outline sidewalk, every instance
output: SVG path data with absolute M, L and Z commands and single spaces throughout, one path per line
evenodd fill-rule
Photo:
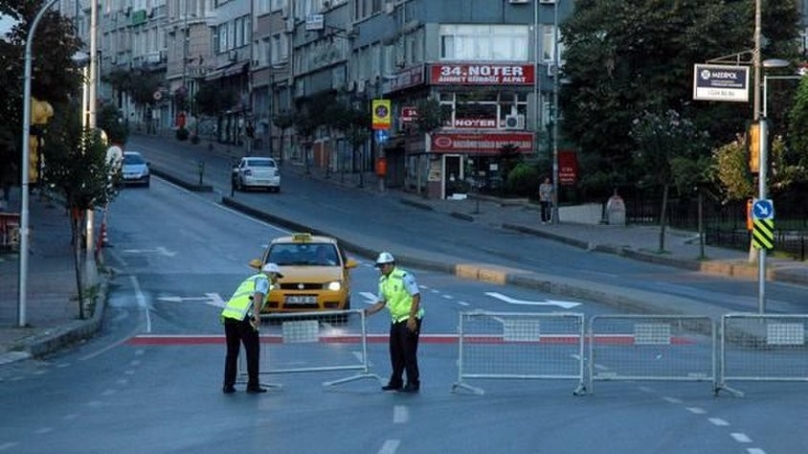
M 33 356 L 40 356 L 93 335 L 99 329 L 105 299 L 106 283 L 102 277 L 102 290 L 98 298 L 98 308 L 87 320 L 80 320 L 77 296 L 77 287 L 69 221 L 64 208 L 41 199 L 38 195 L 30 194 L 29 199 L 29 252 L 26 303 L 24 309 L 25 327 L 19 327 L 19 252 L 7 251 L 0 252 L 0 364 Z M 20 191 L 18 187 L 12 193 L 8 212 L 20 212 Z
M 106 282 L 103 278 L 98 307 L 90 320 L 79 320 L 69 223 L 63 208 L 51 206 L 34 194 L 29 199 L 30 240 L 31 252 L 28 270 L 28 295 L 26 309 L 27 327 L 17 328 L 19 257 L 16 253 L 0 253 L 0 364 L 34 356 L 42 356 L 79 340 L 93 336 L 100 326 L 106 295 Z M 756 279 L 758 271 L 757 264 L 749 264 L 747 252 L 705 246 L 703 260 L 697 236 L 690 232 L 668 230 L 665 239 L 665 252 L 659 252 L 659 227 L 635 226 L 581 225 L 577 224 L 541 225 L 536 207 L 526 202 L 480 197 L 463 200 L 432 200 L 396 189 L 386 189 L 385 195 L 417 209 L 430 210 L 467 221 L 471 224 L 481 223 L 543 237 L 585 249 L 621 255 L 635 259 L 693 270 Z M 444 269 L 453 269 L 458 275 L 483 280 L 498 276 L 495 281 L 544 289 L 549 286 L 563 287 L 583 298 L 621 300 L 625 308 L 639 308 L 638 301 L 648 301 L 648 295 L 612 288 L 605 286 L 587 285 L 589 293 L 582 291 L 580 283 L 566 278 L 544 276 L 519 270 L 480 267 L 463 269 L 446 256 L 440 263 L 430 263 Z M 379 194 L 377 178 L 371 173 L 333 173 L 327 178 L 322 169 L 310 168 L 308 174 L 303 164 L 285 160 L 281 173 L 322 180 L 354 190 Z M 803 262 L 779 259 L 768 259 L 768 279 L 808 285 L 808 266 Z M 206 148 L 168 138 L 165 145 L 192 155 Z M 680 297 L 676 302 L 677 307 L 702 313 L 705 308 L 690 305 Z M 18 190 L 13 193 L 9 212 L 19 212 L 20 203 Z M 189 181 L 186 187 L 198 189 L 195 181 Z M 224 153 L 227 148 L 219 146 L 213 148 Z M 157 177 L 161 172 L 153 167 L 153 172 Z M 174 176 L 173 180 L 176 184 L 181 178 Z M 364 184 L 359 188 L 360 177 Z

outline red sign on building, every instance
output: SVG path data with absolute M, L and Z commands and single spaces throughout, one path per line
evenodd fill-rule
M 502 133 L 493 133 L 489 134 L 485 133 L 474 134 L 456 133 L 436 133 L 431 136 L 431 148 L 432 152 L 441 153 L 464 153 L 487 154 L 497 154 L 504 145 L 511 144 L 517 146 L 521 153 L 531 153 L 533 150 L 533 133 Z
M 576 184 L 578 177 L 578 165 L 576 152 L 572 150 L 558 150 L 559 173 L 558 171 L 559 183 L 561 185 L 571 186 Z
M 517 85 L 522 86 L 526 85 L 533 86 L 535 79 L 534 65 L 528 64 L 494 64 L 477 63 L 473 64 L 430 64 L 430 84 L 435 85 Z

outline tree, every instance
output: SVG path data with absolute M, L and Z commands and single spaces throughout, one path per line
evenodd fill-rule
M 42 0 L 5 0 L 0 3 L 0 14 L 18 21 L 11 31 L 8 40 L 0 40 L 0 84 L 3 88 L 0 92 L 0 186 L 17 182 L 18 167 L 12 167 L 21 161 L 22 100 L 23 90 L 24 47 L 30 24 L 44 3 Z M 32 76 L 31 89 L 33 97 L 56 106 L 63 104 L 78 94 L 82 80 L 82 74 L 70 58 L 81 48 L 82 44 L 76 36 L 72 23 L 51 9 L 43 17 L 34 36 L 32 50 Z
M 195 95 L 194 101 L 198 111 L 201 115 L 217 116 L 222 112 L 232 107 L 238 101 L 238 95 L 233 88 L 225 89 L 218 87 L 213 83 L 207 83 L 202 85 Z
M 56 192 L 71 216 L 70 217 L 79 308 L 79 318 L 85 318 L 84 300 L 85 296 L 81 268 L 82 227 L 86 211 L 105 206 L 116 196 L 115 182 L 106 160 L 106 146 L 97 131 L 81 128 L 79 111 L 61 113 L 55 116 L 46 134 L 44 153 L 47 164 L 44 173 L 44 178 L 50 188 Z
M 699 131 L 691 121 L 680 116 L 678 112 L 669 109 L 661 113 L 646 111 L 634 120 L 630 134 L 636 145 L 634 156 L 635 163 L 643 176 L 643 184 L 661 186 L 663 190 L 662 204 L 660 214 L 659 252 L 664 251 L 665 232 L 667 220 L 667 207 L 670 185 L 677 185 L 681 193 L 705 178 L 710 162 L 705 158 L 709 149 L 706 132 Z
M 335 120 L 334 127 L 343 134 L 348 143 L 351 145 L 352 155 L 356 158 L 361 147 L 369 140 L 371 135 L 372 119 L 369 109 L 365 106 L 356 103 L 349 100 L 344 99 L 340 102 L 336 102 L 328 114 Z M 359 177 L 362 178 L 361 172 Z
M 752 46 L 753 26 L 753 2 L 716 0 L 682 0 L 675 2 L 652 0 L 580 0 L 575 3 L 575 12 L 561 27 L 565 48 L 563 74 L 566 82 L 559 93 L 564 120 L 561 126 L 566 136 L 575 138 L 582 151 L 582 186 L 607 183 L 611 186 L 635 181 L 642 173 L 633 166 L 632 152 L 634 143 L 628 134 L 639 111 L 672 109 L 691 119 L 698 129 L 708 131 L 712 147 L 731 141 L 736 133 L 743 130 L 746 120 L 752 117 L 751 104 L 692 102 L 693 65 L 719 57 L 744 52 Z M 762 54 L 786 58 L 795 57 L 799 18 L 796 0 L 766 2 L 763 31 L 768 39 Z

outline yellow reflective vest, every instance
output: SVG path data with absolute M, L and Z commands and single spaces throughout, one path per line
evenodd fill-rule
M 387 276 L 381 276 L 379 283 L 381 293 L 384 297 L 393 322 L 396 323 L 405 320 L 409 317 L 412 306 L 413 298 L 408 292 L 404 284 L 404 278 L 407 274 L 406 271 L 396 268 Z M 419 308 L 418 313 L 415 315 L 420 319 L 423 315 L 423 308 Z
M 256 283 L 259 279 L 268 279 L 265 274 L 260 273 L 255 275 L 251 276 L 241 283 L 235 292 L 226 304 L 221 314 L 222 322 L 226 318 L 234 319 L 240 321 L 245 319 L 252 306 L 253 301 L 251 299 L 255 291 Z M 262 308 L 268 298 L 269 290 L 265 296 L 265 301 L 261 302 Z M 271 291 L 271 283 L 269 288 Z

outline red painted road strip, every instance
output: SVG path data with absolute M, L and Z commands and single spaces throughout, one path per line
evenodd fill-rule
M 133 345 L 200 345 L 225 344 L 225 335 L 138 335 L 128 340 L 126 344 Z M 467 344 L 533 344 L 574 345 L 579 343 L 579 336 L 571 335 L 542 335 L 538 340 L 528 339 L 524 340 L 504 339 L 502 335 L 477 335 L 464 337 L 463 341 Z M 634 335 L 621 335 L 595 335 L 596 344 L 603 345 L 635 345 Z M 338 335 L 322 335 L 318 337 L 319 343 L 344 344 L 355 344 L 360 342 L 362 336 L 347 334 Z M 449 334 L 420 335 L 420 342 L 430 344 L 458 344 L 458 335 Z M 278 344 L 283 344 L 283 335 L 260 335 L 261 343 Z M 672 337 L 669 345 L 696 345 L 697 341 L 683 337 Z M 388 334 L 371 334 L 367 336 L 368 343 L 388 343 Z M 661 347 L 667 344 L 636 344 L 641 345 Z

